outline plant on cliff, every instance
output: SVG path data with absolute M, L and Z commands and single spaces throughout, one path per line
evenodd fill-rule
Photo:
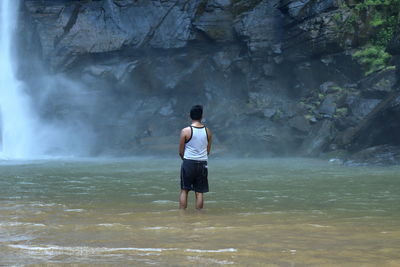
M 354 11 L 359 18 L 364 18 L 365 23 L 367 24 L 373 33 L 372 39 L 372 43 L 376 45 L 387 46 L 388 42 L 392 39 L 397 23 L 400 17 L 400 0 L 365 0 L 355 5 Z
M 338 26 L 342 26 L 343 31 L 348 34 L 357 34 L 364 46 L 353 54 L 354 58 L 365 67 L 365 74 L 367 75 L 373 72 L 387 67 L 390 60 L 390 55 L 385 52 L 386 47 L 394 34 L 396 26 L 400 18 L 400 0 L 357 0 L 351 4 L 344 3 L 340 4 L 340 10 L 347 15 L 343 18 L 338 16 L 334 18 Z
M 367 75 L 379 70 L 380 70 L 386 67 L 388 62 L 390 58 L 389 54 L 385 52 L 385 47 L 377 45 L 369 45 L 354 53 L 353 56 L 359 63 L 365 67 L 366 71 L 365 70 L 365 75 Z

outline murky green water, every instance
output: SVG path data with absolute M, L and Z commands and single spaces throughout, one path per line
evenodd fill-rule
M 381 168 L 363 167 L 347 167 L 316 160 L 300 159 L 246 160 L 212 160 L 209 164 L 210 193 L 206 194 L 205 209 L 201 212 L 195 211 L 193 198 L 191 194 L 188 211 L 178 211 L 179 177 L 179 160 L 126 159 L 122 160 L 105 160 L 6 162 L 0 163 L 0 265 L 32 265 L 53 264 L 52 266 L 75 263 L 96 266 L 100 264 L 144 266 L 148 265 L 177 266 L 222 266 L 400 266 L 400 167 Z

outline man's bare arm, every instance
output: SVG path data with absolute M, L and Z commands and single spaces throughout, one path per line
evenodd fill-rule
M 186 139 L 187 134 L 185 129 L 182 129 L 180 136 L 179 149 L 179 154 L 182 160 L 183 160 L 185 145 Z
M 212 134 L 210 130 L 211 129 L 206 128 L 208 138 L 207 153 L 209 155 L 211 150 L 212 140 Z

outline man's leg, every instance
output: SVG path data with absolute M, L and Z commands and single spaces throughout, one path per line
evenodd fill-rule
M 188 190 L 186 190 L 182 189 L 180 195 L 180 203 L 179 208 L 181 209 L 185 209 L 187 208 L 187 204 Z
M 203 193 L 197 192 L 195 193 L 196 199 L 196 209 L 202 209 L 203 207 Z

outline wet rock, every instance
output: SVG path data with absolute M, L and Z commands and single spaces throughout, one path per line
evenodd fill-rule
M 347 157 L 349 156 L 349 152 L 347 150 L 341 149 L 334 149 L 332 150 L 330 145 L 330 151 L 328 152 L 323 152 L 325 153 L 321 154 L 321 157 L 325 159 L 329 159 L 329 162 L 334 163 L 342 164 Z
M 271 119 L 278 120 L 292 118 L 298 111 L 296 107 L 292 101 L 282 96 L 280 92 L 273 92 L 273 87 L 266 90 L 249 93 L 249 105 L 257 110 L 261 110 L 261 113 L 266 117 L 273 118 Z
M 280 43 L 278 44 L 276 44 L 272 45 L 272 49 L 273 53 L 278 54 L 282 54 L 282 44 Z
M 295 146 L 293 138 L 285 128 L 279 126 L 273 122 L 262 125 L 256 125 L 254 129 L 256 130 L 251 133 L 252 137 L 252 140 L 259 140 L 255 144 L 257 147 L 256 151 L 263 152 L 268 152 L 272 155 L 287 155 L 288 151 L 292 151 L 294 146 Z
M 282 0 L 280 8 L 283 12 L 286 12 L 293 18 L 299 21 L 302 21 L 306 19 L 317 15 L 323 12 L 329 11 L 337 8 L 338 6 L 337 2 L 333 0 L 322 1 L 318 1 L 302 0 L 296 1 Z
M 220 42 L 228 42 L 234 40 L 234 33 L 232 25 L 233 21 L 233 15 L 231 11 L 231 5 L 230 1 L 223 0 L 215 1 L 207 1 L 204 8 L 204 12 L 201 13 L 194 22 L 196 29 L 204 33 L 209 38 L 215 41 Z
M 309 134 L 304 141 L 301 147 L 301 151 L 308 156 L 317 156 L 327 148 L 334 137 L 334 128 L 333 123 L 329 120 L 325 120 L 319 124 L 315 125 Z
M 382 98 L 388 95 L 392 90 L 396 82 L 396 76 L 394 68 L 393 70 L 386 70 L 370 75 L 363 79 L 359 83 L 359 88 L 361 91 L 363 96 L 369 98 Z
M 320 85 L 319 90 L 320 88 L 320 92 L 324 94 L 331 93 L 333 92 L 332 88 L 338 85 L 336 83 L 331 81 L 328 81 Z
M 213 60 L 217 67 L 223 71 L 225 71 L 229 69 L 232 65 L 234 63 L 238 64 L 237 60 L 235 63 L 235 61 L 239 54 L 239 47 L 235 46 L 225 46 L 223 50 L 221 51 L 216 52 L 213 56 Z
M 309 116 L 308 121 L 311 123 L 316 123 L 317 122 L 317 118 L 314 116 Z
M 310 62 L 306 61 L 307 62 L 303 62 L 296 65 L 293 71 L 297 82 L 298 83 L 298 87 L 296 89 L 296 95 L 301 96 L 306 95 L 308 92 L 309 88 L 314 88 L 317 86 L 318 82 L 315 78 L 314 76 L 314 72 Z
M 392 104 L 393 111 L 394 110 L 400 112 L 400 95 L 397 97 L 396 98 Z
M 42 3 L 38 1 L 25 1 L 25 5 L 37 25 L 37 30 L 42 46 L 42 53 L 44 57 L 55 68 L 67 68 L 80 56 L 87 54 L 101 53 L 130 48 L 139 48 L 147 46 L 155 48 L 180 48 L 186 46 L 187 42 L 193 39 L 192 30 L 192 20 L 199 1 L 193 1 L 183 7 L 183 3 L 168 1 L 161 3 L 153 1 L 124 2 L 124 5 L 120 5 L 113 1 L 107 0 L 106 1 L 74 2 L 69 3 L 55 2 L 48 4 L 44 9 Z
M 336 61 L 334 60 L 333 56 L 329 55 L 325 55 L 327 56 L 322 56 L 320 59 L 322 63 L 323 63 L 327 66 L 328 66 Z
M 272 64 L 264 64 L 263 67 L 263 72 L 266 77 L 273 77 L 274 75 L 274 65 Z
M 355 64 L 351 57 L 350 57 L 344 53 L 336 53 L 330 56 L 331 62 L 327 65 L 323 63 L 320 59 L 314 59 L 308 58 L 304 61 L 298 63 L 294 65 L 293 70 L 294 78 L 299 87 L 300 92 L 296 95 L 307 96 L 311 90 L 319 89 L 322 94 L 335 93 L 340 90 L 345 88 L 345 85 L 353 84 L 356 89 L 358 84 L 354 84 L 361 75 L 360 67 Z M 291 52 L 282 53 L 285 57 L 291 54 Z
M 347 165 L 377 165 L 381 166 L 392 165 L 396 164 L 396 165 L 400 164 L 400 146 L 381 145 L 367 148 L 353 154 L 343 162 Z
M 356 118 L 361 119 L 368 115 L 375 107 L 382 100 L 376 99 L 372 99 L 358 98 L 356 97 L 349 101 L 349 105 L 352 113 Z
M 336 100 L 335 96 L 331 95 L 328 95 L 324 100 L 319 108 L 319 112 L 330 117 L 331 117 L 335 114 L 336 110 Z
M 350 12 L 344 8 L 340 8 L 338 2 L 333 0 L 321 1 L 296 1 L 282 0 L 279 9 L 288 16 L 285 17 L 286 26 L 287 24 L 286 38 L 283 46 L 286 47 L 285 52 L 285 56 L 288 60 L 297 62 L 306 60 L 311 57 L 316 56 L 328 56 L 343 51 L 357 43 L 358 39 L 358 34 L 345 34 L 347 29 L 343 29 L 342 24 L 350 16 Z M 357 21 L 359 28 L 362 28 L 362 23 Z M 323 64 L 329 65 L 329 60 Z
M 279 65 L 280 64 L 284 61 L 284 57 L 279 55 L 280 56 L 277 56 L 273 57 L 274 62 Z
M 162 107 L 159 111 L 160 114 L 164 116 L 169 116 L 173 114 L 174 112 L 172 103 L 168 103 L 167 105 Z
M 268 53 L 274 53 L 274 51 L 278 51 L 276 44 L 280 43 L 280 36 L 279 23 L 281 23 L 282 16 L 278 10 L 273 7 L 277 5 L 278 1 L 266 1 L 264 0 L 255 6 L 251 11 L 240 14 L 237 18 L 234 24 L 234 29 L 238 36 L 246 42 L 248 48 L 253 55 L 253 56 L 258 57 L 268 55 Z
M 136 61 L 112 63 L 108 63 L 91 65 L 87 66 L 83 69 L 82 74 L 85 78 L 83 79 L 89 80 L 95 83 L 99 79 L 110 79 L 118 83 L 124 83 L 130 73 L 137 67 L 138 61 Z M 90 75 L 93 78 L 89 78 Z
M 277 110 L 272 108 L 266 108 L 268 109 L 264 109 L 263 114 L 264 116 L 268 118 L 272 118 L 276 113 L 277 115 Z
M 211 67 L 208 61 L 203 58 L 193 57 L 191 61 L 183 60 L 188 55 L 185 53 L 168 56 L 153 56 L 141 60 L 134 73 L 132 79 L 137 82 L 142 81 L 137 87 L 143 91 L 157 91 L 161 93 L 162 91 L 179 90 L 179 86 L 184 86 L 188 81 L 192 80 L 196 73 L 200 75 L 199 72 L 209 73 Z M 186 91 L 193 91 L 197 90 L 197 86 L 186 87 Z M 197 85 L 201 87 L 201 84 Z
M 299 115 L 300 116 L 296 116 L 288 121 L 288 125 L 293 128 L 301 132 L 306 133 L 311 129 L 311 127 L 307 119 L 303 116 Z

